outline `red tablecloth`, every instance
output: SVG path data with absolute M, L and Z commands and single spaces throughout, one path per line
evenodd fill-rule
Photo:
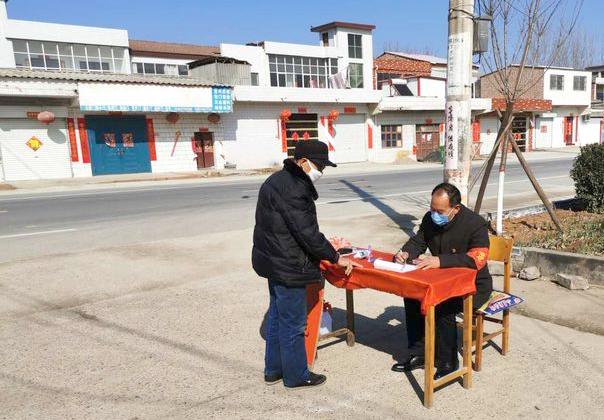
M 350 276 L 346 277 L 344 271 L 337 266 L 324 261 L 321 265 L 325 278 L 336 287 L 350 290 L 368 288 L 417 300 L 421 302 L 421 311 L 425 315 L 429 306 L 438 304 L 453 297 L 459 297 L 469 294 L 474 294 L 476 290 L 475 281 L 477 271 L 469 268 L 451 268 L 420 270 L 404 273 L 400 273 L 375 269 L 367 260 L 354 260 L 363 265 L 363 268 L 355 267 Z M 392 262 L 393 255 L 373 250 L 373 257 Z

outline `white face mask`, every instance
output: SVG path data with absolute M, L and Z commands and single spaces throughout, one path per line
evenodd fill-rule
M 311 182 L 315 183 L 320 179 L 323 174 L 318 170 L 310 160 L 307 160 L 308 166 L 310 167 L 310 171 L 307 174 L 311 181 Z

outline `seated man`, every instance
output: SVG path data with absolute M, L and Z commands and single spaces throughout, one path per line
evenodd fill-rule
M 461 193 L 454 185 L 443 183 L 436 186 L 432 192 L 430 212 L 426 213 L 423 218 L 417 234 L 408 241 L 395 256 L 395 261 L 401 263 L 416 259 L 429 248 L 432 256 L 428 256 L 418 262 L 418 268 L 425 269 L 433 268 L 466 267 L 477 269 L 476 283 L 477 291 L 472 303 L 475 309 L 483 305 L 488 299 L 492 291 L 492 279 L 486 264 L 489 250 L 489 242 L 487 222 L 480 216 L 461 204 Z M 453 298 L 436 306 L 435 311 L 436 337 L 436 380 L 458 369 L 456 312 L 462 312 L 462 298 Z M 391 368 L 396 371 L 409 371 L 424 365 L 424 320 L 420 311 L 420 303 L 415 300 L 404 298 L 408 344 L 408 358 L 405 362 L 396 364 Z

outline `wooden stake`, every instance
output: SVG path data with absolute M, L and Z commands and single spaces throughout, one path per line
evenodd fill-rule
M 527 175 L 533 186 L 547 210 L 552 220 L 559 232 L 563 232 L 562 226 L 554 211 L 552 203 L 549 200 L 534 175 L 518 146 L 510 133 L 508 133 L 508 138 L 512 145 L 514 151 L 517 156 L 520 163 L 522 167 Z

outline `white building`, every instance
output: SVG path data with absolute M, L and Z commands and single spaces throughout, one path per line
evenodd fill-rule
M 164 76 L 166 67 L 154 66 L 154 74 L 131 74 L 132 65 L 127 31 L 120 30 L 24 21 L 8 19 L 5 0 L 0 3 L 0 180 L 56 178 L 140 172 L 186 171 L 209 166 L 223 167 L 225 161 L 222 148 L 224 127 L 220 116 L 232 111 L 232 88 L 191 78 Z M 179 64 L 174 58 L 162 57 L 164 65 L 175 64 L 177 73 Z M 134 58 L 134 64 L 151 62 L 146 56 Z
M 566 68 L 527 67 L 520 85 L 524 93 L 516 102 L 516 110 L 518 114 L 513 121 L 512 132 L 522 151 L 546 148 L 556 148 L 575 145 L 580 146 L 600 142 L 602 129 L 601 116 L 593 113 L 591 107 L 590 72 Z M 496 139 L 500 121 L 491 113 L 480 117 L 482 153 L 489 153 Z M 480 77 L 480 96 L 493 98 L 493 108 L 503 110 L 505 105 L 496 87 L 495 76 L 493 73 Z
M 319 35 L 319 45 L 290 44 L 277 42 L 264 42 L 246 45 L 220 44 L 221 55 L 250 63 L 251 85 L 239 85 L 234 87 L 234 111 L 225 119 L 226 129 L 225 137 L 236 141 L 226 143 L 225 155 L 228 161 L 243 169 L 279 165 L 284 158 L 292 155 L 295 142 L 304 139 L 318 139 L 329 145 L 334 161 L 338 163 L 365 161 L 372 156 L 373 140 L 373 127 L 372 114 L 380 98 L 380 93 L 373 89 L 373 59 L 372 36 L 373 25 L 342 22 L 333 22 L 310 29 Z

